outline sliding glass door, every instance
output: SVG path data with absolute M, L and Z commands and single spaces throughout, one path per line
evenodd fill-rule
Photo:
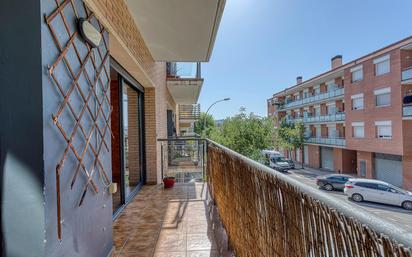
M 124 177 L 125 197 L 127 198 L 139 187 L 142 185 L 143 179 L 142 133 L 141 114 L 141 94 L 128 83 L 124 81 L 122 89 L 123 132 L 123 161 L 124 165 L 123 170 Z
M 145 181 L 144 150 L 143 100 L 144 98 L 143 88 L 124 71 L 119 67 L 112 67 L 110 71 L 111 79 L 111 87 L 110 92 L 111 104 L 113 108 L 111 116 L 112 142 L 111 140 L 112 158 L 112 182 L 117 184 L 117 191 L 112 195 L 113 203 L 113 214 L 116 217 L 127 203 L 139 190 Z

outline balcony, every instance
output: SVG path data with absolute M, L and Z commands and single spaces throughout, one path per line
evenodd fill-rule
M 297 117 L 296 118 L 288 117 L 286 119 L 287 122 L 292 122 L 301 121 L 305 123 L 319 123 L 336 122 L 340 122 L 345 121 L 345 114 L 344 112 L 340 112 L 340 113 L 324 115 L 317 116 Z
M 344 88 L 337 88 L 337 89 L 323 93 L 315 95 L 301 99 L 292 101 L 279 105 L 279 110 L 283 110 L 288 109 L 300 107 L 305 105 L 332 99 L 339 97 L 344 95 Z
M 402 84 L 412 84 L 412 67 L 408 67 L 410 68 L 403 69 L 401 75 Z
M 307 141 L 307 143 L 316 144 L 326 145 L 337 146 L 345 147 L 346 145 L 346 140 L 343 138 L 335 138 L 317 137 L 310 137 Z
M 207 150 L 206 166 L 207 182 L 189 181 L 177 184 L 171 189 L 164 189 L 159 186 L 144 186 L 136 198 L 114 224 L 114 240 L 116 247 L 115 256 L 172 256 L 207 256 L 237 256 L 241 257 L 254 256 L 272 257 L 291 256 L 301 257 L 327 256 L 331 257 L 346 256 L 411 256 L 412 236 L 407 230 L 361 209 L 355 209 L 348 202 L 336 200 L 325 193 L 249 159 L 212 141 L 193 138 L 194 139 L 166 139 L 159 142 L 164 146 L 174 142 L 191 145 L 196 140 L 199 146 Z M 165 147 L 167 155 L 172 149 Z
M 200 117 L 200 105 L 198 104 L 194 104 L 192 105 L 179 105 L 179 118 L 180 122 L 192 122 L 197 121 Z
M 198 99 L 203 83 L 203 78 L 201 78 L 201 63 L 191 63 L 171 62 L 166 63 L 166 69 L 167 75 L 166 80 L 169 91 L 177 104 L 191 105 L 196 103 Z
M 306 117 L 303 118 L 303 122 L 308 123 L 315 123 L 332 122 L 345 121 L 345 113 L 341 112 L 342 113 L 331 114 L 318 116 Z

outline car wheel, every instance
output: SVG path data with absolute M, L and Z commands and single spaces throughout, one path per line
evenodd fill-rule
M 412 210 L 412 201 L 405 201 L 402 203 L 402 207 L 407 210 Z
M 351 198 L 353 201 L 358 202 L 362 202 L 363 200 L 363 196 L 359 194 L 356 193 L 352 195 Z
M 327 191 L 331 191 L 335 188 L 330 184 L 326 184 L 322 187 Z

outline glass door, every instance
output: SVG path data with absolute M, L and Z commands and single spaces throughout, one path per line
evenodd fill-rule
M 122 100 L 123 144 L 123 173 L 125 197 L 126 199 L 130 197 L 137 188 L 140 188 L 143 182 L 143 174 L 142 139 L 141 96 L 139 92 L 126 82 L 124 82 L 122 86 Z
M 113 210 L 113 217 L 116 218 L 121 212 L 126 203 L 132 199 L 144 183 L 145 179 L 144 150 L 144 123 L 143 125 L 144 115 L 143 108 L 144 98 L 143 87 L 116 63 L 115 60 L 111 60 L 110 76 L 111 80 L 110 85 L 110 100 L 113 109 L 111 115 L 111 125 L 112 135 L 111 139 L 112 163 L 112 183 L 117 184 L 117 190 L 112 194 Z

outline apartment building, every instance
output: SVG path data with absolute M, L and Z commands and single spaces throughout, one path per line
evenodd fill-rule
M 298 151 L 285 154 L 299 162 L 303 162 L 310 167 L 323 169 L 341 173 L 355 173 L 360 177 L 380 179 L 401 187 L 412 189 L 412 40 L 412 36 L 347 63 L 342 64 L 342 56 L 338 55 L 331 59 L 331 70 L 304 81 L 299 77 L 294 85 L 274 94 L 267 102 L 268 116 L 275 116 L 280 120 L 284 119 L 288 122 L 303 121 L 308 139 L 302 153 Z
M 143 184 L 158 184 L 162 182 L 160 139 L 165 138 L 177 131 L 180 107 L 188 105 L 197 112 L 196 104 L 203 81 L 200 72 L 200 62 L 207 62 L 210 58 L 225 4 L 225 0 L 172 2 L 151 0 L 135 1 L 115 0 L 11 1 L 7 0 L 0 3 L 0 16 L 5 26 L 1 26 L 0 51 L 0 117 L 1 219 L 0 236 L 2 256 L 109 256 L 114 250 L 112 223 L 140 191 Z M 178 66 L 181 61 L 190 66 L 191 73 L 184 75 L 172 71 L 167 67 Z

